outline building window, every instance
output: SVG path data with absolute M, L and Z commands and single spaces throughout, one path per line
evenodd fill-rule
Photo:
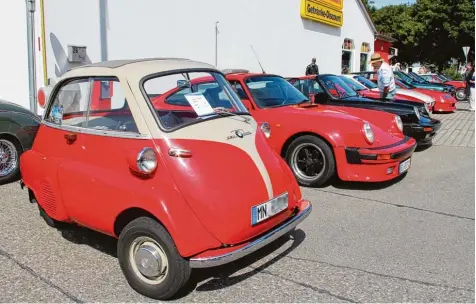
M 345 38 L 343 43 L 342 46 L 342 55 L 341 68 L 342 74 L 350 73 L 352 70 L 352 56 L 354 48 L 354 43 L 352 39 Z
M 360 55 L 360 71 L 367 71 L 368 61 L 369 57 L 369 53 L 371 52 L 370 44 L 365 42 L 363 42 L 361 46 Z

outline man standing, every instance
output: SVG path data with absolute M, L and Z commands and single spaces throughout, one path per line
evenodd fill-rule
M 471 86 L 470 82 L 474 74 L 474 69 L 471 62 L 469 62 L 466 67 L 466 70 L 464 74 L 464 78 L 466 86 L 465 89 L 466 96 L 468 96 L 469 98 L 471 91 L 470 93 L 470 88 Z
M 380 92 L 380 97 L 384 99 L 391 100 L 393 101 L 395 99 L 396 91 L 394 76 L 392 69 L 388 63 L 384 62 L 379 53 L 375 53 L 371 55 L 370 63 L 376 71 L 377 69 L 377 77 L 378 85 Z
M 317 65 L 316 62 L 316 58 L 312 58 L 312 63 L 307 66 L 305 74 L 308 75 L 317 75 L 319 74 L 319 70 Z
M 470 94 L 469 98 L 470 104 L 470 111 L 475 111 L 475 77 L 474 72 L 470 81 Z

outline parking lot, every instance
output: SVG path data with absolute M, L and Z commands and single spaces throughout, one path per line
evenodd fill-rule
M 474 302 L 474 248 L 475 154 L 474 113 L 467 111 L 467 103 L 461 103 L 457 113 L 433 115 L 443 121 L 444 125 L 430 148 L 414 153 L 411 170 L 404 178 L 389 184 L 370 184 L 340 183 L 321 189 L 302 188 L 303 194 L 315 205 L 309 218 L 288 237 L 284 237 L 251 257 L 239 261 L 232 265 L 194 272 L 186 293 L 174 301 L 187 302 Z M 128 286 L 122 274 L 115 255 L 115 240 L 80 228 L 64 231 L 52 229 L 39 217 L 37 206 L 29 203 L 27 191 L 21 190 L 18 182 L 0 187 L 0 272 L 0 302 L 154 302 L 139 295 Z

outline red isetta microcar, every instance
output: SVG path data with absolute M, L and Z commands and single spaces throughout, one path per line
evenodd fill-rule
M 21 156 L 22 181 L 28 188 L 31 202 L 38 204 L 41 214 L 49 225 L 75 223 L 118 238 L 117 253 L 121 268 L 130 286 L 141 294 L 157 299 L 168 299 L 178 292 L 188 280 L 192 269 L 216 266 L 231 262 L 250 254 L 293 229 L 311 213 L 311 203 L 303 199 L 298 185 L 287 165 L 269 146 L 264 132 L 246 109 L 221 72 L 210 65 L 183 59 L 145 59 L 102 62 L 73 69 L 64 74 L 50 92 L 43 120 L 31 150 Z M 184 90 L 182 96 L 190 106 L 176 111 L 154 106 L 150 100 L 176 87 Z M 189 79 L 206 76 L 214 79 L 213 93 L 197 91 Z M 227 110 L 216 106 L 217 102 L 226 103 Z
M 238 94 L 242 101 L 265 131 L 269 142 L 276 152 L 286 160 L 300 184 L 306 186 L 320 186 L 326 183 L 337 174 L 343 180 L 350 181 L 379 182 L 393 179 L 407 172 L 410 167 L 411 157 L 416 147 L 415 139 L 405 136 L 402 132 L 403 126 L 398 116 L 380 111 L 310 104 L 305 96 L 280 76 L 268 74 L 258 74 L 228 70 L 226 77 Z M 153 100 L 153 104 L 157 107 L 183 111 L 191 107 L 182 95 L 188 93 L 189 89 L 175 88 Z M 210 76 L 192 80 L 192 86 L 205 95 L 216 96 L 210 100 L 221 101 L 217 106 L 226 106 L 226 103 L 215 88 L 219 85 Z

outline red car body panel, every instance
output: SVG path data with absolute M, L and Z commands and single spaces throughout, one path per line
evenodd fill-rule
M 438 112 L 451 112 L 456 111 L 456 105 L 457 99 L 452 96 L 448 93 L 428 89 L 416 88 L 407 88 L 399 81 L 395 79 L 395 84 L 399 87 L 405 89 L 413 90 L 427 95 L 431 97 L 436 101 L 432 109 L 433 113 Z
M 23 155 L 21 165 L 22 177 L 28 188 L 36 190 L 38 202 L 48 213 L 54 219 L 67 222 L 73 222 L 115 237 L 114 222 L 121 212 L 131 208 L 143 209 L 159 218 L 175 240 L 181 255 L 186 256 L 211 248 L 218 247 L 222 244 L 208 232 L 183 198 L 174 181 L 169 178 L 167 174 L 156 174 L 153 179 L 138 179 L 132 178 L 125 155 L 135 157 L 144 145 L 144 140 L 122 139 L 89 135 L 78 133 L 75 144 L 67 144 L 64 136 L 67 132 L 41 125 L 32 149 Z M 159 167 L 166 171 L 167 165 L 159 158 Z M 44 179 L 35 178 L 47 173 Z M 51 142 L 65 143 L 51 146 Z M 149 145 L 153 148 L 154 142 L 149 140 Z M 113 152 L 108 154 L 104 147 Z M 161 184 L 160 190 L 156 185 Z

